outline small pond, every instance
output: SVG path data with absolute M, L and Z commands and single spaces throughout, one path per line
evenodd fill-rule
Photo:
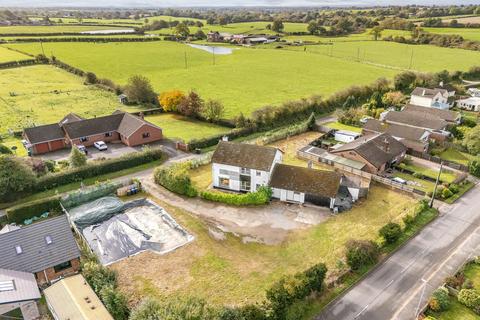
M 202 50 L 218 55 L 225 55 L 232 54 L 233 50 L 233 49 L 227 47 L 213 46 L 204 45 L 192 44 L 187 44 L 191 47 Z

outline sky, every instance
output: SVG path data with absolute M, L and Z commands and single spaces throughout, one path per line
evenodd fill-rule
M 375 0 L 277 0 L 104 0 L 100 1 L 96 0 L 0 0 L 0 6 L 25 7 L 29 7 L 33 6 L 38 7 L 54 6 L 69 7 L 181 7 L 204 6 L 273 6 L 285 7 L 300 6 L 375 6 L 416 4 L 421 5 L 443 5 L 480 4 L 480 0 Z

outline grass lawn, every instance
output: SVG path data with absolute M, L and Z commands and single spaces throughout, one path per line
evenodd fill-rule
M 156 115 L 146 116 L 145 120 L 149 121 L 159 126 L 163 129 L 165 136 L 172 139 L 181 139 L 187 142 L 195 139 L 199 139 L 216 135 L 229 132 L 232 129 L 214 124 L 194 120 L 181 116 L 173 114 L 158 114 Z
M 413 175 L 406 173 L 399 172 L 395 172 L 395 177 L 398 177 L 403 179 L 407 181 L 412 181 L 416 183 L 415 185 L 410 185 L 416 189 L 421 190 L 427 192 L 433 191 L 435 184 L 435 183 L 430 181 L 414 177 Z
M 433 169 L 425 167 L 419 165 L 403 163 L 404 167 L 408 170 L 414 172 L 419 173 L 430 178 L 435 179 L 437 178 L 438 174 L 438 169 Z M 444 167 L 442 170 L 442 173 L 440 177 L 440 181 L 448 183 L 452 183 L 457 177 L 454 172 Z
M 15 51 L 7 49 L 8 48 L 2 47 L 0 44 L 0 63 L 15 61 L 26 60 L 31 59 L 31 57 Z
M 468 165 L 469 161 L 474 160 L 475 156 L 457 150 L 453 148 L 449 148 L 437 155 L 440 157 L 440 158 L 449 161 L 458 163 L 464 165 Z
M 266 245 L 255 243 L 243 244 L 239 238 L 229 235 L 225 241 L 218 241 L 209 235 L 207 224 L 194 215 L 164 203 L 159 199 L 154 199 L 163 207 L 183 226 L 196 237 L 195 241 L 188 245 L 166 255 L 157 255 L 153 253 L 145 253 L 131 257 L 111 266 L 119 272 L 120 289 L 132 295 L 132 301 L 146 295 L 169 296 L 196 295 L 214 304 L 239 304 L 263 300 L 266 288 L 283 275 L 303 270 L 315 263 L 323 261 L 332 270 L 344 253 L 344 243 L 353 236 L 358 239 L 377 239 L 378 229 L 389 221 L 401 222 L 401 218 L 414 209 L 415 200 L 407 196 L 387 189 L 374 186 L 371 190 L 368 198 L 357 203 L 351 211 L 332 217 L 323 223 L 304 230 L 294 231 L 282 245 Z
M 450 28 L 446 27 L 444 28 L 422 28 L 426 31 L 435 34 L 455 35 L 459 35 L 463 37 L 464 39 L 474 41 L 480 41 L 480 29 L 478 28 Z
M 178 43 L 166 41 L 145 43 L 104 43 L 100 44 L 82 43 L 43 43 L 45 51 L 53 54 L 63 61 L 87 71 L 93 71 L 100 77 L 109 78 L 120 84 L 125 84 L 131 75 L 142 74 L 149 78 L 157 92 L 179 89 L 186 91 L 197 90 L 204 99 L 218 99 L 224 103 L 226 110 L 226 117 L 233 117 L 242 112 L 246 115 L 257 109 L 266 105 L 276 105 L 288 100 L 303 98 L 315 94 L 326 96 L 341 89 L 356 84 L 369 83 L 380 77 L 392 77 L 395 71 L 320 55 L 307 55 L 302 52 L 286 50 L 246 48 L 235 48 L 232 55 L 216 55 L 214 66 L 211 53 Z M 32 53 L 42 52 L 39 43 L 9 44 L 9 46 Z M 184 57 L 185 52 L 187 56 L 187 70 Z
M 110 114 L 117 109 L 125 109 L 125 106 L 121 105 L 114 94 L 107 91 L 83 84 L 83 79 L 56 67 L 43 65 L 36 65 L 26 67 L 0 70 L 0 134 L 4 134 L 9 129 L 16 131 L 28 126 L 46 124 L 58 122 L 68 113 L 75 112 L 82 116 L 89 118 L 94 116 Z
M 362 128 L 343 124 L 337 121 L 335 122 L 330 122 L 325 124 L 325 126 L 330 128 L 340 130 L 344 130 L 361 133 L 362 132 Z
M 449 310 L 439 313 L 434 312 L 430 311 L 426 314 L 433 316 L 438 320 L 479 320 L 480 316 L 476 314 L 470 309 L 458 302 L 455 298 L 451 297 L 451 302 Z
M 0 139 L 0 143 L 10 148 L 10 149 L 14 146 L 18 147 L 17 148 L 16 151 L 16 155 L 19 156 L 27 156 L 27 151 L 23 145 L 21 141 L 21 138 L 11 137 L 13 136 L 8 136 L 8 137 L 1 140 Z

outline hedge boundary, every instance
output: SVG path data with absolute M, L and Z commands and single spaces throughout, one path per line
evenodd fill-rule
M 46 198 L 30 202 L 16 206 L 10 208 L 6 210 L 6 214 L 8 222 L 13 223 L 19 224 L 23 224 L 25 220 L 38 216 L 46 212 L 49 212 L 54 214 L 58 214 L 62 213 L 61 203 L 60 205 L 61 196 L 54 196 L 52 197 Z

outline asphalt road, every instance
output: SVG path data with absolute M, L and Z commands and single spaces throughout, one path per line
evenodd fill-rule
M 468 258 L 480 254 L 480 187 L 477 185 L 452 206 L 443 205 L 440 209 L 441 215 L 419 234 L 400 249 L 342 297 L 330 305 L 319 315 L 314 319 L 319 320 L 339 320 L 362 319 L 366 320 L 407 319 L 415 319 L 421 308 L 426 304 L 431 293 L 443 283 L 445 278 L 455 273 Z

